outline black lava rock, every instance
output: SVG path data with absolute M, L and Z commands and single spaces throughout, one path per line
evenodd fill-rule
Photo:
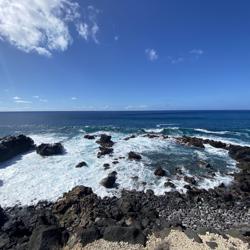
M 42 156 L 49 156 L 56 155 L 60 155 L 64 154 L 65 151 L 64 148 L 61 143 L 48 144 L 44 144 L 44 143 L 42 144 L 38 146 L 37 145 L 36 152 Z
M 156 176 L 160 176 L 161 177 L 166 175 L 166 171 L 164 170 L 160 167 L 158 167 L 154 172 L 154 173 Z
M 142 156 L 141 158 L 141 154 L 140 156 L 139 154 L 132 151 L 130 151 L 128 155 L 128 159 L 131 160 L 141 160 Z
M 31 138 L 27 137 L 24 135 L 20 135 L 16 136 L 11 136 L 5 137 L 0 139 L 0 162 L 2 162 L 10 159 L 22 153 L 24 153 L 34 149 L 34 142 Z

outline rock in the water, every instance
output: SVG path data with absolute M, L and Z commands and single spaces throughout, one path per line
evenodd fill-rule
M 175 188 L 175 184 L 169 181 L 167 182 L 165 182 L 164 185 L 166 187 Z
M 100 184 L 107 188 L 113 188 L 115 187 L 116 177 L 116 172 L 113 172 L 108 175 L 108 176 L 101 180 Z
M 88 134 L 83 137 L 86 139 L 92 140 L 96 138 L 95 137 L 94 135 L 88 135 Z
M 127 141 L 131 139 L 136 138 L 136 136 L 134 135 L 130 135 L 132 136 L 129 136 L 123 139 L 126 141 Z
M 242 162 L 250 162 L 250 147 L 246 147 L 231 145 L 229 148 L 229 155 L 234 159 L 237 161 Z
M 111 227 L 107 227 L 104 232 L 103 238 L 106 240 L 111 241 L 116 241 L 121 242 L 119 241 L 127 242 L 133 244 L 140 244 L 145 245 L 146 239 L 145 235 L 144 235 L 140 229 L 133 227 L 132 227 L 112 226 Z
M 48 144 L 44 144 L 44 143 L 40 145 L 36 148 L 36 152 L 42 156 L 43 156 L 60 155 L 64 153 L 65 152 L 64 148 L 61 143 Z
M 155 175 L 157 176 L 161 176 L 161 177 L 166 175 L 166 171 L 160 167 L 158 167 L 154 172 Z
M 80 168 L 88 165 L 87 164 L 87 163 L 83 161 L 79 163 L 76 165 L 76 168 Z
M 203 142 L 203 140 L 199 138 L 193 137 L 184 136 L 180 138 L 176 141 L 178 141 L 182 143 L 189 145 L 187 146 L 192 146 L 201 148 L 205 148 Z
M 114 144 L 115 143 L 111 140 L 111 136 L 104 134 L 103 133 L 100 137 L 100 139 L 96 142 L 99 144 L 103 147 L 108 147 L 108 148 L 113 146 Z
M 62 231 L 61 229 L 56 227 L 57 226 L 46 226 L 42 225 L 44 226 L 40 226 L 34 230 L 29 241 L 28 249 L 31 250 L 44 250 L 61 249 L 61 246 L 62 248 L 64 242 L 62 242 Z
M 34 141 L 30 138 L 23 135 L 19 135 L 17 136 L 11 136 L 5 137 L 0 139 L 0 162 L 2 162 L 10 159 L 22 153 L 24 153 L 34 149 Z
M 128 159 L 131 160 L 141 160 L 142 156 L 141 158 L 141 154 L 140 156 L 139 154 L 132 151 L 130 151 L 128 155 Z
M 105 170 L 109 169 L 110 168 L 110 164 L 108 163 L 104 163 L 103 166 Z
M 189 183 L 193 185 L 197 185 L 195 184 L 197 183 L 194 177 L 184 176 L 184 181 Z
M 105 147 L 99 147 L 100 151 L 98 152 L 97 157 L 100 158 L 100 157 L 105 155 L 109 155 L 113 153 L 113 148 Z

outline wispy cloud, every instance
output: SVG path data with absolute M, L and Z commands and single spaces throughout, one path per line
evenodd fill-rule
M 117 41 L 119 40 L 119 36 L 115 35 L 117 36 L 114 36 L 114 40 Z
M 39 101 L 45 103 L 49 102 L 48 101 L 47 99 L 41 99 L 40 97 Z
M 157 51 L 154 49 L 146 49 L 145 51 L 147 58 L 151 61 L 156 61 L 158 58 L 159 57 Z
M 204 53 L 204 51 L 200 49 L 194 49 L 189 52 L 190 54 L 199 55 L 203 55 Z
M 21 98 L 22 97 L 14 96 L 13 99 L 16 100 L 20 100 Z
M 32 102 L 31 101 L 21 100 L 15 100 L 15 103 L 26 104 L 31 104 Z
M 53 51 L 65 51 L 73 41 L 70 31 L 71 24 L 73 24 L 80 36 L 87 40 L 91 38 L 95 43 L 99 43 L 96 36 L 99 30 L 96 18 L 99 11 L 92 6 L 87 7 L 86 16 L 82 17 L 80 10 L 80 6 L 78 2 L 74 0 L 22 0 L 0 0 L 0 39 L 7 41 L 19 49 L 26 52 L 36 52 L 41 55 L 51 56 Z
M 168 57 L 169 61 L 173 64 L 176 64 L 184 62 L 186 60 L 182 57 L 178 57 L 174 58 L 172 57 Z
M 39 96 L 35 95 L 37 96 L 33 96 L 33 98 L 38 99 L 39 99 Z
M 25 100 L 24 99 L 18 96 L 15 96 L 11 99 L 13 99 L 15 103 L 24 104 L 29 104 L 33 102 Z
M 79 99 L 76 97 L 71 97 L 71 101 L 72 99 L 73 101 Z

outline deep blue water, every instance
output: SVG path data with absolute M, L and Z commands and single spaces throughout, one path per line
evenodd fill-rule
M 164 129 L 162 133 L 173 135 L 185 134 L 190 135 L 205 135 L 216 136 L 222 138 L 230 138 L 237 141 L 245 143 L 250 142 L 250 111 L 148 111 L 120 112 L 115 112 L 4 112 L 0 113 L 0 136 L 19 133 L 47 132 L 74 133 L 81 128 L 88 132 L 93 132 L 101 130 L 121 131 L 125 133 L 137 133 L 145 129 L 153 129 L 160 128 Z M 193 129 L 204 129 L 209 131 L 198 131 Z

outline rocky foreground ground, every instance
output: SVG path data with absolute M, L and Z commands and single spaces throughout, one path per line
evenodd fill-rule
M 161 196 L 155 196 L 151 189 L 146 192 L 130 191 L 123 190 L 121 197 L 111 197 L 99 198 L 89 187 L 77 186 L 54 203 L 46 202 L 41 202 L 34 206 L 21 207 L 17 206 L 4 209 L 0 208 L 0 249 L 67 249 L 90 247 L 97 240 L 101 239 L 112 242 L 125 242 L 147 247 L 147 237 L 152 234 L 168 236 L 170 229 L 177 229 L 187 237 L 192 239 L 203 248 L 204 243 L 210 248 L 219 248 L 218 242 L 210 240 L 208 245 L 202 235 L 208 232 L 213 233 L 225 239 L 230 235 L 243 240 L 247 245 L 250 235 L 250 200 L 249 196 L 250 188 L 250 147 L 245 147 L 225 144 L 221 142 L 188 137 L 176 138 L 176 142 L 196 147 L 204 148 L 204 142 L 214 147 L 228 150 L 230 156 L 238 162 L 239 172 L 235 173 L 233 183 L 229 186 L 222 185 L 212 190 L 201 190 L 196 188 L 190 179 L 190 185 L 186 194 L 175 192 L 169 192 Z M 31 139 L 22 135 L 18 137 L 7 137 L 0 140 L 0 161 L 4 161 L 21 153 L 33 150 L 44 156 L 65 153 L 63 148 L 60 144 L 35 146 Z M 104 154 L 111 154 L 113 143 L 109 136 L 102 136 L 97 142 L 100 146 L 100 151 L 96 157 L 100 157 Z M 115 172 L 101 183 L 111 189 L 115 183 Z M 134 160 L 140 160 L 140 156 L 132 151 L 128 157 Z M 168 249 L 167 244 L 156 249 Z M 165 175 L 159 168 L 156 174 Z M 160 135 L 145 135 L 153 138 Z M 90 134 L 90 139 L 94 139 Z

